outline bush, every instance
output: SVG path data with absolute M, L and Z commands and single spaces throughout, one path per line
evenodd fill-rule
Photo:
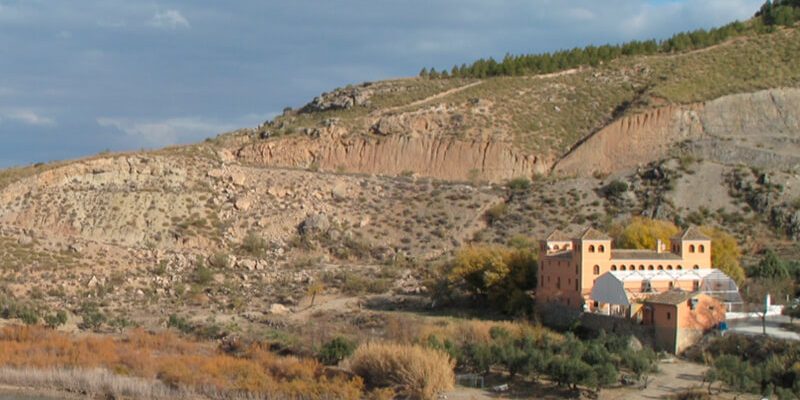
M 254 232 L 250 232 L 244 239 L 241 245 L 241 250 L 245 253 L 254 256 L 262 256 L 266 251 L 268 247 L 267 242 L 261 237 Z
M 506 203 L 500 203 L 491 207 L 486 211 L 485 216 L 486 221 L 490 226 L 496 221 L 503 217 L 507 212 L 507 207 Z
M 607 197 L 612 198 L 618 198 L 622 195 L 627 192 L 629 188 L 628 184 L 619 180 L 614 180 L 605 187 L 603 191 Z
M 337 337 L 323 345 L 318 355 L 318 359 L 325 365 L 333 365 L 337 364 L 346 358 L 352 355 L 355 350 L 356 346 L 354 342 L 341 337 Z
M 83 305 L 80 311 L 80 314 L 82 318 L 82 322 L 78 326 L 82 329 L 91 329 L 93 330 L 99 328 L 107 319 L 105 314 L 99 309 L 97 305 L 92 303 L 88 303 Z
M 453 360 L 444 352 L 419 346 L 375 343 L 362 345 L 357 349 L 350 360 L 350 367 L 353 372 L 364 379 L 367 384 L 376 387 L 395 387 L 401 395 L 420 400 L 435 399 L 439 393 L 453 388 L 455 379 Z
M 67 316 L 66 311 L 60 310 L 55 313 L 56 314 L 46 315 L 44 318 L 46 324 L 48 328 L 54 329 L 65 324 L 67 321 Z
M 513 179 L 508 182 L 509 189 L 516 191 L 525 191 L 531 189 L 531 181 L 527 178 L 523 177 L 519 177 Z

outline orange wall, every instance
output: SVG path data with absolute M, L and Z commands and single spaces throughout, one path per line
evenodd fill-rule
M 706 295 L 697 295 L 698 303 L 693 311 L 688 300 L 676 305 L 648 303 L 651 308 L 651 316 L 645 316 L 645 323 L 654 325 L 656 347 L 677 354 L 689 347 L 706 332 L 714 328 L 717 324 L 725 319 L 725 308 L 718 300 Z
M 633 265 L 639 271 L 643 265 L 644 270 L 673 269 L 691 270 L 696 264 L 699 268 L 710 268 L 710 241 L 684 241 L 676 243 L 679 252 L 683 252 L 684 260 L 611 260 L 612 244 L 610 240 L 575 240 L 571 242 L 561 241 L 542 242 L 540 247 L 544 250 L 540 259 L 540 286 L 536 296 L 541 302 L 556 301 L 579 309 L 584 302 L 591 303 L 589 299 L 595 280 L 607 272 L 611 271 L 613 265 L 618 271 L 623 264 L 627 271 Z M 547 251 L 547 246 L 558 245 L 560 250 L 570 243 L 572 249 L 569 253 L 569 257 L 554 257 L 564 251 Z M 694 290 L 693 281 L 678 281 L 675 286 L 688 291 Z M 653 282 L 652 288 L 658 292 L 669 289 L 669 282 Z M 636 283 L 633 290 L 641 291 L 641 283 Z M 689 253 L 689 245 L 694 245 L 695 253 Z M 557 289 L 557 282 L 560 277 L 561 287 Z M 699 252 L 701 244 L 704 248 L 704 252 Z M 575 288 L 575 280 L 578 280 L 578 289 Z M 589 251 L 592 245 L 595 251 Z M 599 268 L 595 274 L 595 266 Z

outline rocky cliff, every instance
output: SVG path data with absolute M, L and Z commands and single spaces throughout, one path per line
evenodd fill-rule
M 786 88 L 726 96 L 706 103 L 686 106 L 668 106 L 622 118 L 587 138 L 554 165 L 553 172 L 560 175 L 589 175 L 595 173 L 613 173 L 648 163 L 666 157 L 677 144 L 697 157 L 731 165 L 744 164 L 763 168 L 792 169 L 800 163 L 800 113 L 800 89 Z
M 324 170 L 387 175 L 398 175 L 413 174 L 447 180 L 462 180 L 478 179 L 496 182 L 522 176 L 529 177 L 536 173 L 546 173 L 551 161 L 532 155 L 520 154 L 510 143 L 491 141 L 465 141 L 452 138 L 398 135 L 384 137 L 359 137 L 335 139 L 316 139 L 304 137 L 274 140 L 245 146 L 235 153 L 240 161 L 264 166 L 313 167 Z

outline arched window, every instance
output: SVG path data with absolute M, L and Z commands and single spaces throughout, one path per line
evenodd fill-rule
M 599 248 L 598 249 L 600 253 L 604 253 L 605 249 L 604 245 L 599 245 Z
M 678 270 L 682 270 L 682 266 L 679 265 L 675 268 Z
M 590 253 L 594 253 L 595 252 L 595 248 L 594 245 L 590 245 L 588 248 L 588 250 Z
M 674 268 L 670 265 L 669 265 L 665 268 L 668 270 L 672 270 Z
M 693 268 L 693 269 L 698 270 L 699 268 L 699 266 L 698 265 L 694 265 Z
M 617 271 L 617 267 L 616 265 L 612 265 L 611 267 L 611 271 Z
M 645 269 L 644 265 L 640 265 L 638 269 L 640 270 L 644 270 Z
M 599 265 L 595 265 L 593 268 L 593 271 L 594 275 L 599 275 L 600 271 L 600 269 Z
M 674 282 L 669 282 L 669 289 L 673 289 L 674 287 Z
M 621 265 L 620 270 L 622 271 L 626 271 L 626 267 L 625 265 Z
M 648 270 L 654 270 L 654 269 L 653 265 L 649 265 Z
M 689 251 L 690 253 L 694 253 L 695 251 L 695 247 L 694 245 L 690 245 L 689 247 Z
M 663 266 L 659 265 L 657 269 L 659 270 L 663 270 Z
M 704 253 L 705 249 L 704 245 L 699 245 L 699 251 L 700 253 Z
M 682 270 L 682 266 L 681 265 L 677 265 L 677 269 L 680 270 Z

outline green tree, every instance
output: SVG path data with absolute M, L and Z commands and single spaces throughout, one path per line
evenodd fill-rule
M 355 342 L 337 336 L 323 345 L 318 354 L 318 358 L 324 365 L 335 365 L 343 360 L 353 354 L 357 346 Z
M 785 279 L 789 278 L 789 271 L 785 262 L 777 256 L 775 252 L 770 249 L 768 249 L 757 265 L 753 268 L 751 268 L 751 276 L 760 278 L 773 279 Z

